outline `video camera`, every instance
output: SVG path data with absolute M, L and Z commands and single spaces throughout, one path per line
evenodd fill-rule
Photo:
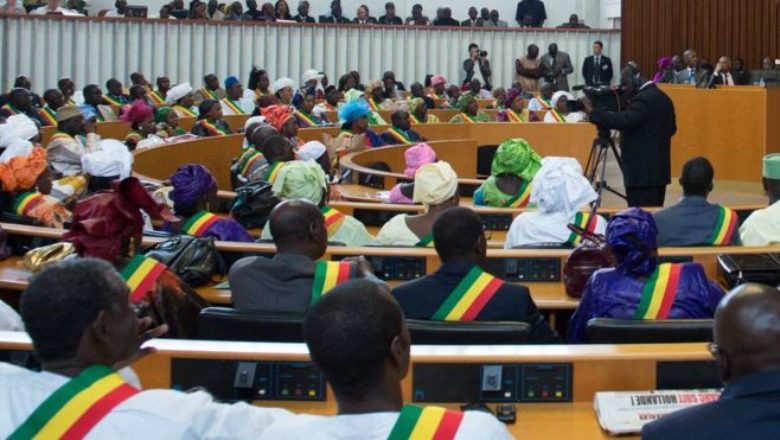
M 622 111 L 628 105 L 622 88 L 612 88 L 606 85 L 597 87 L 582 85 L 577 85 L 572 88 L 575 91 L 582 91 L 591 102 L 594 109 L 609 111 Z M 579 101 L 575 101 L 578 109 L 569 111 L 583 111 L 583 104 Z M 571 100 L 568 105 L 573 105 Z

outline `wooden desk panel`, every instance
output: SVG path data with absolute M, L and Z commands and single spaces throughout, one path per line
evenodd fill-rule
M 115 139 L 123 141 L 128 133 L 131 131 L 131 125 L 128 123 L 118 121 L 114 122 L 98 122 L 97 125 L 96 133 L 100 135 L 102 139 Z M 52 126 L 48 126 L 46 127 L 42 127 L 41 145 L 45 147 L 49 142 L 51 138 L 57 130 L 57 128 Z

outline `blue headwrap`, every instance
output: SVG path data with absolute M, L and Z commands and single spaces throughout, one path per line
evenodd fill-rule
M 651 274 L 657 266 L 657 244 L 656 240 L 658 232 L 656 224 L 652 216 L 647 212 L 639 208 L 630 208 L 616 214 L 609 222 L 606 232 L 607 242 L 617 260 L 617 269 L 624 273 L 636 276 L 646 276 Z
M 83 104 L 79 106 L 79 108 L 85 121 L 88 121 L 92 119 L 97 117 L 97 112 L 95 107 L 89 104 Z
M 201 164 L 188 164 L 180 166 L 170 179 L 172 183 L 173 189 L 170 193 L 170 199 L 177 205 L 193 205 L 203 197 L 217 188 L 217 182 L 209 170 Z
M 239 82 L 239 80 L 234 76 L 230 76 L 224 80 L 224 85 L 226 89 Z
M 361 99 L 344 104 L 339 111 L 339 118 L 342 123 L 349 124 L 361 117 L 368 116 L 371 110 L 367 102 Z

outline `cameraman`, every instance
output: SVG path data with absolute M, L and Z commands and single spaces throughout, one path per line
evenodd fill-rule
M 476 43 L 471 43 L 468 48 L 469 52 L 469 58 L 463 61 L 463 68 L 466 74 L 463 84 L 469 84 L 474 78 L 480 79 L 483 86 L 488 91 L 492 90 L 491 75 L 491 71 L 489 62 L 487 59 L 487 52 L 483 51 L 481 53 L 479 47 Z
M 642 77 L 635 63 L 630 63 L 621 73 L 621 81 L 620 86 L 629 102 L 627 109 L 621 112 L 616 112 L 594 109 L 589 99 L 584 99 L 585 110 L 589 115 L 589 121 L 602 129 L 615 129 L 621 132 L 620 144 L 622 159 L 622 169 L 626 191 L 628 206 L 663 206 L 665 197 L 666 187 L 670 182 L 670 153 L 671 139 L 677 130 L 674 106 L 670 98 L 653 83 Z

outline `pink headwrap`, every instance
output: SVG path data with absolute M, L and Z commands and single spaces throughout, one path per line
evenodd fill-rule
M 404 154 L 406 163 L 406 167 L 404 171 L 405 175 L 413 178 L 418 168 L 422 166 L 436 161 L 436 152 L 426 143 L 421 143 L 407 149 Z
M 141 100 L 136 100 L 129 106 L 125 108 L 125 110 L 120 119 L 124 122 L 136 123 L 140 123 L 153 116 L 153 109 Z
M 443 75 L 437 74 L 438 75 L 434 75 L 431 79 L 431 86 L 434 86 L 438 84 L 445 84 L 447 83 L 447 79 Z

